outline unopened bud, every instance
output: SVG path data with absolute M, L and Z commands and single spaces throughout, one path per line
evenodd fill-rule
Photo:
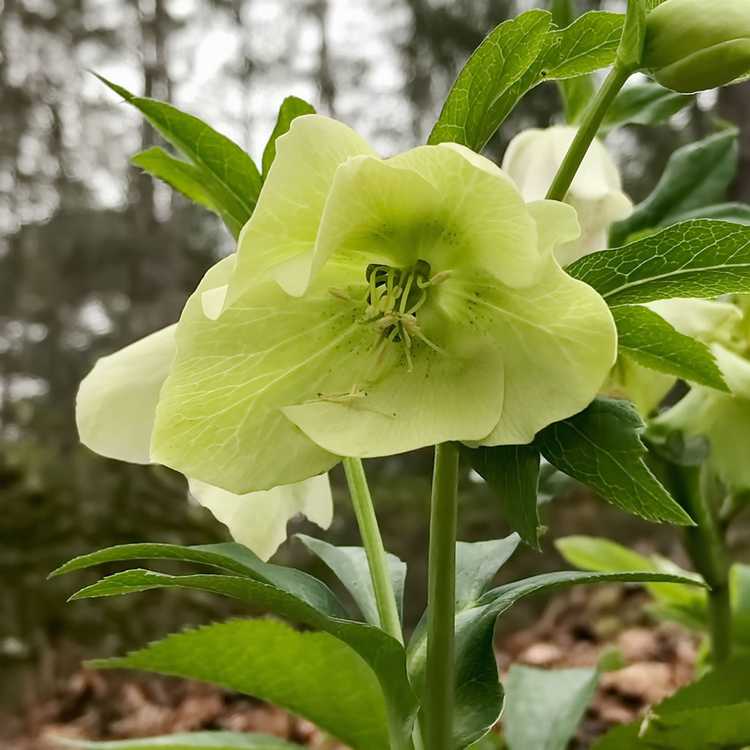
M 645 67 L 659 83 L 677 92 L 691 93 L 729 84 L 750 72 L 750 0 L 666 0 L 648 15 L 646 26 L 646 42 L 643 61 Z

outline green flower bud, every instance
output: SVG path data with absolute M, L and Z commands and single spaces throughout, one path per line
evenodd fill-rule
M 690 93 L 726 85 L 750 72 L 750 2 L 746 0 L 666 0 L 648 15 L 645 52 L 643 60 L 645 68 L 663 85 L 675 91 Z

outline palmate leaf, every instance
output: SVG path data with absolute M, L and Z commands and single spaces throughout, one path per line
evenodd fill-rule
M 135 96 L 125 88 L 97 75 L 100 80 L 143 114 L 149 122 L 168 142 L 188 159 L 200 174 L 203 184 L 203 192 L 210 197 L 215 210 L 220 210 L 222 216 L 227 218 L 230 230 L 236 235 L 252 213 L 261 188 L 261 176 L 251 158 L 233 141 L 216 131 L 200 119 L 183 112 L 169 104 L 154 99 Z M 162 158 L 156 160 L 152 154 L 145 159 L 149 162 L 151 172 L 171 184 L 179 179 L 175 176 L 182 168 Z M 185 174 L 188 170 L 181 171 L 182 186 L 186 188 Z
M 612 311 L 617 326 L 619 351 L 645 367 L 728 393 L 729 390 L 713 355 L 708 347 L 700 341 L 680 333 L 662 317 L 646 307 L 635 305 L 614 307 Z
M 649 520 L 669 522 L 684 525 L 692 524 L 692 520 L 655 477 L 644 462 L 647 451 L 640 437 L 645 425 L 633 406 L 625 401 L 597 397 L 585 410 L 574 416 L 551 425 L 538 434 L 534 443 L 548 461 L 566 474 L 594 489 L 601 497 L 625 511 Z
M 128 740 L 108 741 L 98 742 L 64 738 L 55 739 L 60 745 L 83 750 L 292 750 L 302 747 L 268 735 L 215 731 L 207 731 Z
M 383 723 L 382 732 L 389 724 L 395 742 L 399 741 L 406 747 L 417 707 L 406 674 L 404 650 L 400 643 L 379 629 L 362 623 L 340 619 L 316 608 L 299 598 L 272 585 L 247 577 L 223 575 L 198 575 L 172 576 L 145 570 L 129 570 L 103 579 L 77 592 L 71 599 L 93 598 L 120 595 L 162 588 L 177 588 L 204 591 L 234 598 L 246 603 L 256 610 L 274 613 L 297 624 L 313 628 L 336 639 L 372 670 L 372 679 L 378 681 L 381 688 L 380 701 L 388 718 L 387 724 Z M 112 667 L 136 666 L 127 658 L 97 662 L 97 666 Z M 347 742 L 352 742 L 351 738 L 341 735 L 342 730 L 334 725 L 321 725 Z M 217 682 L 203 671 L 193 674 L 176 673 L 183 676 Z M 317 723 L 321 720 L 285 703 L 279 704 L 299 712 Z M 251 693 L 278 703 L 278 698 L 262 693 Z M 266 690 L 261 682 L 256 684 L 258 690 Z M 324 681 L 326 675 L 318 673 L 317 678 Z
M 737 172 L 738 158 L 737 130 L 728 129 L 705 139 L 685 146 L 675 151 L 670 158 L 663 174 L 652 193 L 635 208 L 631 216 L 613 226 L 610 235 L 610 245 L 615 246 L 625 243 L 629 237 L 643 231 L 674 224 L 685 214 L 725 200 L 726 192 Z
M 750 227 L 728 222 L 708 220 L 694 220 L 672 226 L 656 234 L 643 238 L 623 247 L 585 256 L 565 269 L 569 274 L 595 288 L 611 307 L 679 297 L 713 298 L 724 294 L 750 292 Z
M 506 446 L 482 447 L 474 449 L 462 445 L 461 454 L 497 495 L 502 507 L 502 511 L 511 528 L 518 533 L 526 544 L 539 549 L 539 538 L 542 532 L 538 510 L 538 490 L 540 470 L 540 457 L 538 449 L 532 445 Z
M 366 551 L 360 547 L 347 547 L 335 546 L 321 540 L 298 533 L 297 538 L 327 565 L 350 593 L 367 622 L 378 627 L 381 625 L 376 598 L 369 567 Z M 392 554 L 386 554 L 399 615 L 403 618 L 403 604 L 406 573 L 406 564 Z
M 499 681 L 493 647 L 494 631 L 496 618 L 524 597 L 578 584 L 663 582 L 696 583 L 683 577 L 650 572 L 640 573 L 631 572 L 610 574 L 571 572 L 560 572 L 542 575 L 505 585 L 490 591 L 456 611 L 456 662 L 457 708 L 454 729 L 454 743 L 457 748 L 465 748 L 485 735 L 499 718 L 503 703 L 503 691 Z M 426 649 L 424 628 L 418 628 L 409 646 L 409 667 L 413 685 L 423 685 Z
M 622 30 L 623 15 L 594 11 L 585 14 L 564 30 L 553 27 L 551 13 L 539 10 L 530 10 L 496 27 L 476 50 L 460 73 L 447 98 L 440 116 L 429 138 L 429 143 L 458 142 L 480 152 L 519 100 L 530 90 L 544 81 L 566 79 L 585 75 L 613 63 Z

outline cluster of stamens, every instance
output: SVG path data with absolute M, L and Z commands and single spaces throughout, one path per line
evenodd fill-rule
M 420 261 L 414 266 L 407 269 L 399 269 L 384 265 L 370 265 L 367 270 L 368 289 L 364 317 L 364 322 L 373 324 L 382 334 L 381 352 L 389 342 L 403 345 L 409 372 L 413 369 L 411 351 L 414 339 L 418 339 L 437 352 L 444 353 L 441 349 L 426 337 L 417 321 L 417 314 L 427 301 L 429 288 L 443 282 L 447 276 L 447 272 L 430 276 L 430 267 L 426 262 Z

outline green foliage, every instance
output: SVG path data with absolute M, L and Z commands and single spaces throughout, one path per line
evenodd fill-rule
M 626 16 L 620 44 L 617 53 L 617 64 L 625 69 L 634 71 L 641 66 L 646 38 L 646 21 L 647 11 L 646 4 L 647 0 L 628 0 Z
M 628 86 L 620 92 L 608 110 L 603 121 L 601 129 L 604 132 L 627 124 L 648 125 L 654 125 L 662 123 L 678 112 L 690 105 L 695 97 L 676 93 L 653 82 L 647 82 Z
M 202 196 L 210 196 L 213 210 L 219 211 L 233 234 L 237 236 L 241 228 L 251 215 L 261 189 L 261 176 L 251 158 L 236 144 L 197 118 L 183 112 L 169 104 L 153 99 L 135 96 L 126 89 L 101 77 L 96 77 L 140 111 L 157 131 L 175 148 L 190 160 L 195 170 L 186 169 L 170 160 L 154 156 L 153 152 L 146 152 L 145 161 L 151 173 L 183 191 L 190 190 L 192 200 L 196 194 L 195 181 L 200 177 L 203 183 Z M 142 162 L 145 155 L 139 157 Z
M 674 224 L 687 213 L 700 210 L 725 199 L 726 191 L 737 173 L 738 146 L 736 129 L 728 129 L 697 142 L 683 147 L 673 153 L 657 185 L 647 198 L 635 208 L 631 216 L 613 226 L 610 235 L 610 244 L 615 245 L 623 244 L 631 236 L 643 231 Z
M 750 228 L 727 222 L 707 220 L 693 220 L 669 227 L 659 233 L 643 238 L 623 247 L 583 257 L 565 269 L 570 275 L 588 284 L 598 291 L 611 307 L 679 297 L 713 298 L 724 294 L 750 292 Z
M 598 397 L 592 404 L 579 414 L 550 426 L 539 433 L 534 442 L 547 460 L 562 471 L 594 489 L 601 497 L 628 512 L 650 520 L 663 521 L 684 525 L 692 523 L 689 516 L 670 495 L 651 472 L 644 461 L 647 451 L 640 437 L 644 426 L 635 408 L 628 402 Z
M 445 102 L 442 112 L 429 138 L 431 144 L 449 141 L 460 143 L 478 151 L 482 149 L 518 102 L 527 92 L 546 80 L 559 80 L 586 75 L 613 62 L 622 29 L 623 17 L 617 14 L 597 12 L 586 13 L 565 29 L 560 30 L 551 25 L 552 17 L 547 11 L 531 10 L 499 25 L 476 50 L 459 75 Z
M 173 635 L 122 658 L 92 662 L 93 667 L 103 669 L 123 668 L 141 670 L 209 682 L 269 701 L 307 718 L 357 750 L 381 750 L 389 746 L 386 707 L 375 675 L 355 651 L 327 632 L 300 632 L 281 622 L 269 620 L 238 620 L 207 626 Z
M 262 178 L 265 180 L 276 154 L 276 140 L 288 131 L 292 122 L 296 117 L 316 113 L 315 108 L 304 100 L 295 96 L 290 96 L 285 98 L 279 110 L 276 123 L 265 148 L 262 159 Z
M 366 552 L 362 547 L 338 547 L 318 539 L 300 534 L 296 536 L 306 547 L 323 561 L 337 577 L 354 599 L 366 621 L 380 628 L 381 624 Z M 403 618 L 403 604 L 406 573 L 406 564 L 393 555 L 387 554 L 387 560 L 399 614 Z
M 698 682 L 683 689 L 654 708 L 643 722 L 616 728 L 594 745 L 594 750 L 636 750 L 640 748 L 657 750 L 705 750 L 709 748 L 740 748 L 750 743 L 750 702 L 748 698 L 747 681 L 750 659 L 742 658 L 715 669 Z
M 729 391 L 713 355 L 707 346 L 694 338 L 681 334 L 661 316 L 645 307 L 634 305 L 613 308 L 613 314 L 618 330 L 619 351 L 644 366 L 691 382 L 701 384 L 722 391 Z
M 73 739 L 61 738 L 57 741 L 62 745 L 83 750 L 290 750 L 301 747 L 267 735 L 214 731 L 216 732 L 199 732 L 129 740 L 94 742 Z
M 538 491 L 540 468 L 539 451 L 533 446 L 496 446 L 472 449 L 467 447 L 462 447 L 462 454 L 468 461 L 471 466 L 489 485 L 497 494 L 504 514 L 512 529 L 518 533 L 525 543 L 537 549 L 540 548 L 539 538 L 542 531 L 538 510 Z
M 506 705 L 503 714 L 504 736 L 510 750 L 566 750 L 594 694 L 598 683 L 599 673 L 597 669 L 585 668 L 546 670 L 517 665 L 512 665 L 506 680 Z

